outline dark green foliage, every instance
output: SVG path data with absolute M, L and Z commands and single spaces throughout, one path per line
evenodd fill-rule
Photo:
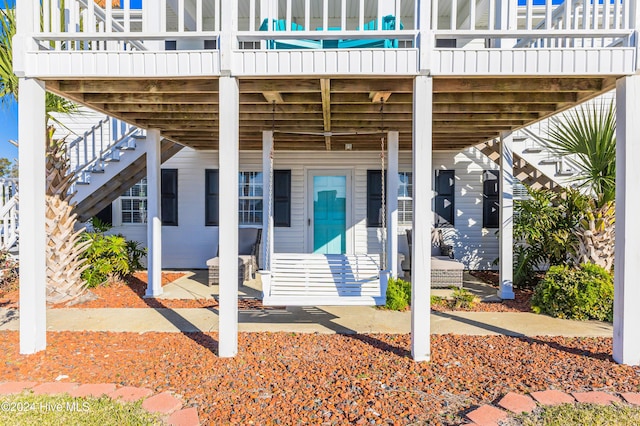
M 477 297 L 468 290 L 463 288 L 456 288 L 452 294 L 452 299 L 450 302 L 450 306 L 454 308 L 458 308 L 469 309 L 473 308 L 479 300 Z
M 142 268 L 140 261 L 142 257 L 146 254 L 146 249 L 142 248 L 137 241 L 128 241 L 121 235 L 104 235 L 109 228 L 107 225 L 94 218 L 92 224 L 94 228 L 94 232 L 86 232 L 83 236 L 82 241 L 92 241 L 84 255 L 89 266 L 82 274 L 83 279 L 87 281 L 88 288 L 94 287 L 115 279 L 121 279 L 135 271 Z
M 392 310 L 405 310 L 410 305 L 411 299 L 411 283 L 405 281 L 401 279 L 390 278 L 388 282 L 386 296 L 386 303 L 385 307 Z
M 604 269 L 594 264 L 582 264 L 577 270 L 566 266 L 554 266 L 550 268 L 545 277 L 538 285 L 532 299 L 532 307 L 534 312 L 547 314 L 555 317 L 582 320 L 592 319 L 611 322 L 613 318 L 613 295 L 614 291 L 612 275 Z
M 536 271 L 546 266 L 560 265 L 566 262 L 569 254 L 573 252 L 577 239 L 573 231 L 582 216 L 590 198 L 570 189 L 561 194 L 548 190 L 537 190 L 529 189 L 530 199 L 515 201 L 514 206 L 515 210 L 513 231 L 515 244 L 514 251 L 514 285 L 523 287 L 536 285 Z

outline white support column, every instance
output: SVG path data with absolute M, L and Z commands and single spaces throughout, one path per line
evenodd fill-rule
M 616 94 L 617 128 L 616 135 L 616 223 L 614 283 L 613 357 L 616 362 L 631 365 L 640 365 L 640 310 L 637 305 L 640 300 L 640 286 L 637 279 L 637 268 L 640 263 L 640 222 L 637 217 L 640 206 L 640 201 L 637 195 L 637 189 L 640 185 L 640 146 L 637 142 L 637 136 L 640 132 L 640 74 L 617 79 Z
M 219 188 L 220 205 L 226 207 L 219 210 L 219 275 L 220 279 L 219 292 L 219 357 L 232 357 L 237 354 L 238 340 L 238 229 L 238 185 L 239 163 L 239 88 L 237 78 L 222 76 L 219 80 L 219 98 L 225 100 L 225 107 L 220 109 L 219 116 Z
M 165 33 L 166 31 L 166 22 L 162 22 L 163 14 L 159 4 L 158 0 L 142 0 L 142 14 L 143 20 L 142 24 L 144 33 L 154 34 Z M 147 40 L 143 43 L 147 49 L 153 51 L 165 51 L 164 40 Z
M 147 245 L 148 251 L 147 256 L 148 282 L 145 297 L 156 297 L 162 294 L 161 274 L 162 266 L 162 232 L 161 209 L 161 138 L 159 130 L 151 129 L 147 131 L 147 149 L 146 158 L 147 180 Z
M 499 217 L 500 221 L 499 242 L 499 267 L 500 281 L 499 285 L 498 296 L 503 299 L 514 299 L 513 286 L 513 183 L 514 179 L 513 174 L 513 151 L 512 146 L 513 138 L 511 132 L 506 132 L 502 134 L 500 146 L 501 147 L 500 166 L 500 212 Z
M 413 132 L 412 150 L 413 160 L 413 223 L 412 262 L 411 279 L 412 283 L 411 336 L 412 341 L 411 350 L 413 359 L 417 361 L 430 361 L 430 298 L 432 207 L 432 107 L 433 80 L 431 76 L 419 75 L 414 81 Z
M 268 207 L 272 205 L 271 199 L 272 195 L 269 189 L 271 185 L 271 154 L 273 143 L 273 131 L 262 131 L 263 143 L 263 149 L 262 153 L 263 165 L 263 223 L 262 240 L 263 242 L 262 269 L 266 271 L 270 271 L 270 263 L 273 252 L 273 210 Z
M 20 78 L 19 83 L 20 100 L 18 105 L 19 158 L 20 198 L 20 264 L 19 308 L 20 316 L 20 354 L 31 354 L 46 348 L 46 260 L 45 256 L 46 244 L 45 217 L 45 145 L 46 126 L 45 121 L 45 93 L 44 84 L 34 79 Z
M 389 131 L 387 139 L 388 145 L 387 188 L 386 192 L 387 220 L 387 263 L 386 268 L 390 273 L 391 277 L 396 278 L 398 274 L 398 234 L 397 230 L 398 218 L 398 188 L 399 184 L 398 169 L 399 131 Z

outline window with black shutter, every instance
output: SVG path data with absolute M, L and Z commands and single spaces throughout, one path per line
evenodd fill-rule
M 499 175 L 497 171 L 492 170 L 488 170 L 483 173 L 483 227 L 488 228 L 499 228 L 499 217 L 500 209 L 499 200 L 500 194 Z
M 178 169 L 161 169 L 161 209 L 162 225 L 167 226 L 178 226 Z
M 382 216 L 381 212 L 382 208 L 382 181 L 381 183 L 382 173 L 380 170 L 367 170 L 367 227 L 382 227 Z
M 435 227 L 446 226 L 454 226 L 455 210 L 455 205 L 454 201 L 455 195 L 455 170 L 436 170 L 435 181 L 435 196 L 434 200 L 435 208 Z
M 274 170 L 273 180 L 273 207 L 274 227 L 291 227 L 291 170 Z
M 205 226 L 218 226 L 219 222 L 219 170 L 207 169 L 205 172 Z

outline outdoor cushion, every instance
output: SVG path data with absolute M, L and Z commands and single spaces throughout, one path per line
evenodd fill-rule
M 296 49 L 317 49 L 322 47 L 320 40 L 267 40 L 267 49 L 281 49 L 285 50 Z M 271 30 L 276 31 L 288 31 L 287 21 L 280 19 L 272 19 Z M 259 31 L 268 31 L 269 29 L 268 19 L 266 17 L 259 28 Z M 291 31 L 304 31 L 304 27 L 293 22 L 291 24 Z

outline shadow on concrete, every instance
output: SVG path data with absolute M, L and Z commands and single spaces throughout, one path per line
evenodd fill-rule
M 524 337 L 525 335 L 508 329 L 487 324 L 483 322 L 478 321 L 466 318 L 453 314 L 449 312 L 444 312 L 432 311 L 431 314 L 438 317 L 449 319 L 483 329 L 489 331 L 502 335 L 514 337 Z

